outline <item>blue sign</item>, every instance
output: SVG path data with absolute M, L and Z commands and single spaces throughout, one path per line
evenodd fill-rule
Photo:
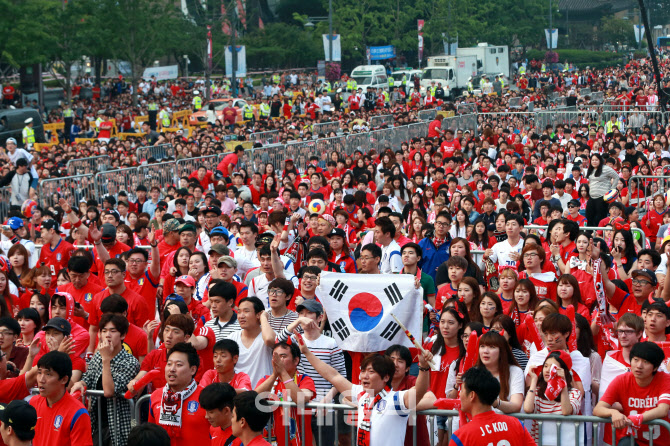
M 382 60 L 394 58 L 396 57 L 394 45 L 388 45 L 386 46 L 369 47 L 370 60 Z

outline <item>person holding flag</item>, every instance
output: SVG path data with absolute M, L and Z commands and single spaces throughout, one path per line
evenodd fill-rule
M 415 387 L 405 391 L 394 391 L 391 387 L 395 371 L 394 362 L 387 356 L 375 353 L 366 356 L 362 362 L 360 371 L 361 385 L 354 385 L 333 368 L 322 361 L 309 350 L 301 336 L 297 336 L 301 353 L 321 376 L 326 379 L 341 393 L 346 393 L 358 409 L 357 446 L 404 446 L 409 410 L 416 410 L 418 403 L 428 391 L 430 380 L 430 363 L 433 355 L 425 350 L 419 357 L 419 374 Z

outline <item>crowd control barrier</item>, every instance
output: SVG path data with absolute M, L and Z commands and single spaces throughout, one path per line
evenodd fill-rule
M 626 206 L 632 206 L 637 208 L 640 215 L 645 215 L 651 209 L 653 209 L 653 197 L 660 194 L 662 195 L 665 203 L 665 194 L 670 188 L 670 176 L 666 168 L 663 175 L 635 175 L 630 178 L 627 197 L 628 202 Z M 635 183 L 636 187 L 635 191 L 632 190 L 631 183 Z
M 69 176 L 82 175 L 93 175 L 97 172 L 103 172 L 108 170 L 111 165 L 111 158 L 107 155 L 83 158 L 81 158 L 68 160 L 66 167 L 67 172 Z
M 175 156 L 173 145 L 169 143 L 167 144 L 163 144 L 139 147 L 136 151 L 137 157 L 140 162 L 145 162 L 151 158 L 153 158 L 157 161 L 161 161 L 168 158 L 174 158 Z

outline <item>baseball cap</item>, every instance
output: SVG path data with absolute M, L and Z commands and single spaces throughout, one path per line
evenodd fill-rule
M 215 206 L 208 206 L 201 209 L 202 214 L 205 215 L 208 213 L 212 213 L 212 212 L 216 214 L 216 216 L 220 216 L 221 215 L 221 211 L 219 207 Z
M 43 221 L 41 227 L 48 230 L 53 229 L 58 233 L 60 233 L 60 225 L 54 220 L 49 220 Z
M 44 327 L 44 331 L 48 328 L 53 328 L 59 331 L 67 336 L 69 336 L 71 332 L 71 324 L 66 320 L 62 318 L 58 317 L 52 317 L 47 323 Z
M 633 271 L 631 275 L 634 279 L 637 276 L 642 276 L 647 277 L 650 281 L 652 286 L 654 287 L 658 285 L 658 282 L 655 273 L 649 269 L 644 268 L 642 269 L 638 269 Z
M 116 227 L 108 223 L 106 223 L 102 225 L 102 242 L 106 244 L 109 244 L 114 242 L 116 238 Z
M 549 353 L 549 355 L 553 354 L 557 354 L 560 358 L 566 365 L 568 369 L 572 369 L 572 360 L 568 352 L 558 350 L 554 350 Z
M 190 231 L 191 232 L 196 233 L 197 231 L 196 227 L 193 223 L 188 222 L 181 225 L 178 230 L 179 234 Z
M 259 236 L 255 244 L 256 248 L 272 242 L 274 238 L 275 234 L 271 232 L 265 232 Z
M 171 219 L 164 223 L 163 228 L 163 233 L 165 234 L 171 232 L 176 232 L 178 229 L 180 224 L 178 220 L 176 218 L 172 219 Z
M 573 199 L 569 201 L 567 206 L 570 207 L 579 207 L 580 205 L 580 201 L 577 199 Z
M 177 284 L 177 283 L 181 283 L 189 287 L 195 287 L 195 281 L 193 277 L 187 275 L 183 275 L 176 278 L 174 283 Z
M 212 252 L 225 256 L 230 254 L 230 252 L 229 248 L 222 244 L 216 244 L 212 245 L 208 253 L 210 256 Z
M 323 314 L 323 306 L 315 299 L 305 299 L 301 304 L 297 305 L 296 310 L 298 313 L 304 309 L 311 312 L 318 314 Z
M 16 145 L 17 143 L 16 139 L 12 137 L 11 137 L 6 140 L 6 143 L 12 143 Z
M 222 226 L 215 226 L 210 232 L 210 237 L 213 236 L 222 236 L 227 240 L 231 239 L 228 230 Z
M 334 228 L 327 236 L 327 237 L 338 236 L 342 237 L 345 241 L 347 239 L 346 234 L 346 232 L 341 228 Z
M 24 223 L 22 219 L 18 217 L 12 217 L 8 219 L 8 224 L 12 230 L 16 230 L 24 226 Z
M 34 439 L 36 423 L 38 419 L 36 409 L 27 402 L 23 400 L 15 400 L 6 405 L 0 405 L 0 420 L 7 426 L 11 426 L 15 432 L 20 433 L 23 438 L 30 440 Z
M 221 264 L 225 264 L 229 267 L 233 268 L 237 268 L 237 261 L 232 257 L 228 255 L 224 255 L 218 259 L 217 266 L 220 266 Z

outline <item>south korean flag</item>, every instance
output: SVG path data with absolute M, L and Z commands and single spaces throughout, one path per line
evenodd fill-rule
M 317 292 L 324 307 L 333 331 L 333 336 L 340 347 L 344 350 L 358 352 L 372 352 L 381 351 L 394 344 L 399 344 L 409 347 L 414 346 L 392 317 L 391 312 L 416 336 L 421 336 L 423 311 L 423 290 L 414 288 L 415 275 L 406 274 L 372 275 L 322 272 Z

